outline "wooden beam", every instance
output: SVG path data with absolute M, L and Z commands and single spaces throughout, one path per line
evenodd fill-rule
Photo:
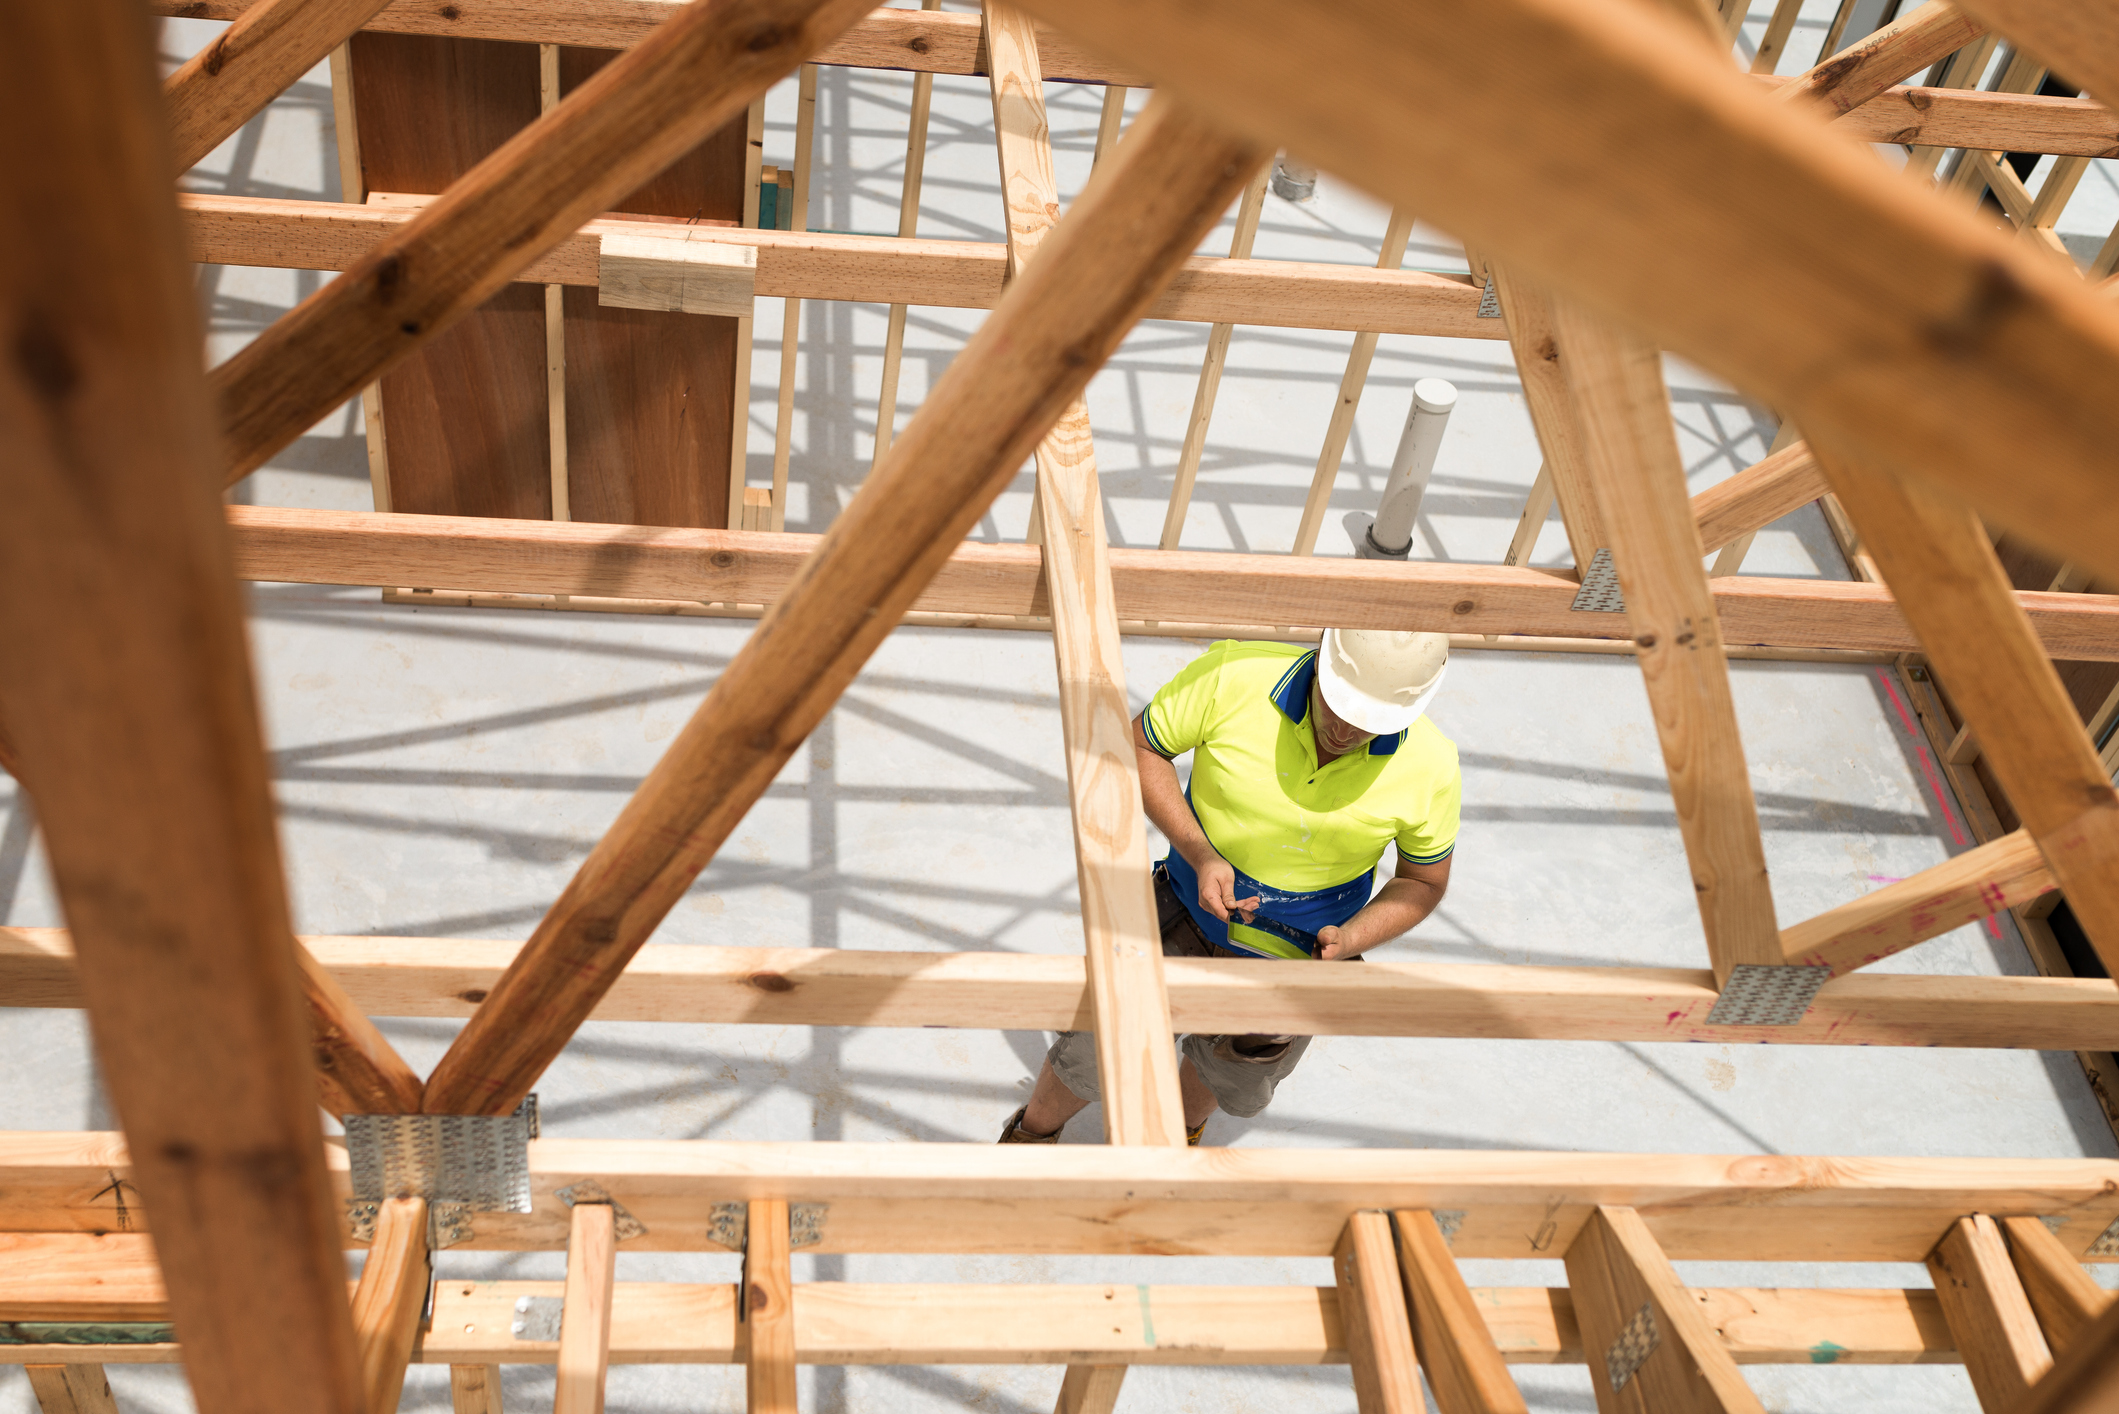
M 738 1342 L 746 1369 L 746 1408 L 749 1414 L 796 1414 L 796 1378 L 795 1289 L 791 1278 L 790 1213 L 786 1200 L 753 1200 L 748 1203 Z
M 0 310 L 16 352 L 0 370 L 0 647 L 0 713 L 17 739 L 59 898 L 74 931 L 97 1056 L 113 1102 L 140 1154 L 132 1200 L 152 1205 L 176 1320 L 189 1337 L 188 1375 L 199 1406 L 225 1414 L 355 1414 L 360 1400 L 355 1350 L 317 1105 L 318 1093 L 242 618 L 215 487 L 217 451 L 200 372 L 201 336 L 170 188 L 171 164 L 149 26 L 125 6 L 59 5 L 13 15 L 0 65 Z M 54 202 L 70 212 L 64 222 L 37 221 L 32 212 Z
M 1493 1332 L 1465 1282 L 1433 1213 L 1406 1209 L 1390 1215 L 1415 1348 L 1441 1414 L 1527 1414 L 1522 1394 L 1507 1371 Z
M 571 1207 L 561 1328 L 556 1355 L 555 1414 L 603 1414 L 611 1335 L 616 1251 L 615 1210 L 610 1202 L 577 1201 Z
M 432 1275 L 427 1199 L 416 1196 L 385 1199 L 380 1205 L 374 1236 L 351 1306 L 359 1352 L 365 1414 L 395 1414 L 419 1332 Z
M 1634 1411 L 1763 1414 L 1763 1409 L 1639 1214 L 1629 1207 L 1599 1206 L 1565 1250 L 1566 1269 L 1600 1414 Z
M 1981 1407 L 1988 1414 L 2011 1414 L 2023 1406 L 2026 1394 L 2052 1366 L 2052 1357 L 1994 1219 L 1983 1214 L 1958 1219 L 1926 1260 L 1941 1307 L 1953 1333 Z
M 1330 1255 L 1350 1214 L 1368 1208 L 1463 1211 L 1451 1248 L 1457 1258 L 1547 1259 L 1567 1246 L 1597 1204 L 1631 1203 L 1673 1260 L 1921 1261 L 1962 1213 L 2056 1217 L 2067 1249 L 2083 1254 L 2119 1213 L 2119 1161 L 1623 1154 L 1423 1150 L 1176 1149 L 1159 1146 L 1064 1145 L 1030 1154 L 989 1143 L 795 1143 L 538 1139 L 527 1151 L 533 1212 L 474 1212 L 466 1250 L 565 1250 L 571 1229 L 559 1191 L 591 1175 L 648 1229 L 627 1244 L 645 1251 L 722 1251 L 710 1206 L 775 1193 L 789 1202 L 831 1205 L 813 1252 L 1048 1252 L 1210 1255 Z M 138 1178 L 119 1134 L 19 1132 L 0 1136 L 0 1227 L 13 1231 L 82 1232 L 114 1222 L 113 1178 Z M 348 1193 L 344 1154 L 333 1156 L 336 1193 Z M 150 1226 L 130 1202 L 133 1228 Z
M 1598 550 L 1611 544 L 1592 480 L 1584 436 L 1569 387 L 1570 362 L 1563 347 L 1550 294 L 1504 267 L 1495 267 L 1494 282 L 1524 395 L 1569 542 L 1577 576 L 1586 571 Z
M 80 1233 L 0 1233 L 0 1322 L 163 1322 L 169 1318 L 168 1298 L 150 1239 L 139 1233 L 84 1232 Z
M 759 795 L 937 571 L 1231 198 L 1259 154 L 1224 141 L 1168 103 L 1151 104 L 1130 138 L 1102 168 L 964 351 L 741 651 L 442 1060 L 427 1089 L 429 1109 L 503 1113 L 512 1109 Z
M 1796 442 L 1693 496 L 1691 504 L 1704 554 L 1712 554 L 1743 536 L 1755 532 L 1826 493 L 1829 489 L 1821 468 L 1805 443 Z
M 1780 939 L 1789 966 L 1828 966 L 1836 977 L 1972 922 L 2021 905 L 2052 890 L 2056 885 L 2036 842 L 2020 829 L 1782 931 Z
M 25 1370 L 43 1414 L 118 1414 L 118 1408 L 101 1364 L 29 1364 Z
M 1150 307 L 1148 317 L 1181 321 L 1493 339 L 1506 336 L 1500 323 L 1475 316 L 1481 292 L 1462 276 L 1322 263 L 1192 256 Z M 1003 244 L 692 226 L 690 244 L 756 252 L 753 289 L 758 298 L 783 297 L 991 309 L 1005 286 L 1006 254 Z M 349 270 L 397 234 L 432 198 L 411 197 L 376 206 L 185 193 L 180 196 L 194 258 L 204 263 L 319 270 Z M 668 238 L 669 226 L 620 218 L 591 221 L 569 234 L 515 277 L 525 281 L 596 287 L 601 243 L 606 236 Z
M 2114 1301 L 2114 1293 L 2100 1286 L 2043 1221 L 2031 1218 L 2012 1217 L 1999 1219 L 1998 1225 L 2022 1287 L 2054 1357 L 2062 1357 Z
M 1156 81 L 1228 127 L 1353 173 L 1379 198 L 1417 210 L 1529 277 L 1719 374 L 1857 460 L 1955 489 L 1985 515 L 2063 556 L 2119 576 L 2119 500 L 2109 496 L 2110 452 L 2119 435 L 2119 313 L 2055 263 L 1910 183 L 1877 182 L 1874 156 L 1825 133 L 1816 118 L 1774 101 L 1674 20 L 1627 0 L 1554 6 L 1533 0 L 1448 9 L 1351 10 L 1319 0 L 1239 0 L 1217 8 L 1212 40 L 1202 42 L 1193 11 L 1180 0 L 1029 0 L 1037 15 L 1137 58 Z M 1819 245 L 1817 232 L 1863 230 L 1863 241 Z M 1492 55 L 1507 54 L 1513 82 L 1489 82 Z M 1654 161 L 1642 161 L 1640 133 L 1658 134 Z M 1972 10 L 1990 22 L 2004 12 L 1986 0 Z
M 219 409 L 232 482 L 260 465 L 310 425 L 525 272 L 539 255 L 638 187 L 746 108 L 771 84 L 865 12 L 860 0 L 741 0 L 732 4 L 688 6 L 484 161 L 337 280 L 325 284 L 208 376 Z
M 788 533 L 771 537 L 719 531 L 229 506 L 238 575 L 252 580 L 438 588 L 735 604 L 775 604 L 823 544 L 824 537 Z M 1626 638 L 1627 626 L 1615 616 L 1570 609 L 1579 587 L 1570 576 L 1539 569 L 1424 562 L 1396 564 L 1274 555 L 1175 553 L 1120 548 L 1110 555 L 1121 619 L 1178 623 L 1294 623 L 1575 638 Z M 1716 608 L 1727 643 L 1901 652 L 1921 646 L 1885 588 L 1862 582 L 1744 577 L 1712 582 Z M 1038 546 L 959 545 L 914 603 L 922 610 L 969 614 L 1049 614 Z M 2053 658 L 2119 661 L 2119 596 L 2024 592 L 2015 594 Z
M 453 1363 L 451 1367 L 452 1414 L 504 1414 L 501 1368 L 497 1363 L 487 1364 Z M 437 1290 L 437 1308 L 442 1304 Z
M 1957 977 L 1863 971 L 1825 986 L 1802 1022 L 1787 1026 L 1733 1028 L 1706 1024 L 1717 997 L 1712 973 L 1704 969 L 1565 967 L 1373 961 L 1352 977 L 1340 969 L 1303 969 L 1297 977 L 1264 961 L 1167 959 L 1165 967 L 1174 1030 L 1190 1032 L 1706 1042 L 1762 1044 L 2108 1050 L 2119 1044 L 2119 992 L 2100 978 Z M 1083 959 L 1074 957 L 648 945 L 594 1010 L 597 1019 L 725 1024 L 1062 1029 L 1091 1029 L 1094 1017 Z M 521 944 L 420 938 L 324 937 L 307 940 L 357 1001 L 378 1015 L 466 1018 L 518 954 Z M 82 998 L 62 931 L 0 929 L 0 985 L 16 1006 L 79 1006 Z
M 1834 444 L 1818 452 L 1835 490 L 1919 633 L 1933 670 L 1946 684 L 1964 722 L 1978 733 L 1982 755 L 2040 849 L 2085 932 L 2112 975 L 2119 976 L 2119 798 L 2049 658 L 2025 619 L 1980 519 L 1955 499 L 1849 458 Z
M 1777 90 L 1776 96 L 1785 102 L 1811 102 L 1834 116 L 1842 115 L 1880 95 L 1909 75 L 1926 69 L 1983 35 L 1987 27 L 1948 0 L 1928 0 L 1857 42 L 1847 46 Z
M 1359 1414 L 1424 1414 L 1426 1404 L 1387 1212 L 1363 1211 L 1350 1215 L 1334 1254 L 1339 1309 Z
M 1211 330 L 1192 409 L 1174 478 L 1158 547 L 1171 551 L 1178 547 L 1196 481 L 1226 359 L 1235 325 L 1217 322 Z M 1232 234 L 1230 259 L 1250 259 L 1270 172 L 1263 164 L 1243 194 Z
M 1127 1366 L 1122 1365 L 1092 1365 L 1070 1364 L 1066 1370 L 1055 1406 L 1056 1414 L 1114 1414 Z
M 1959 148 L 2091 156 L 2119 154 L 2119 113 L 2094 100 L 1992 92 L 1975 88 L 1925 87 L 1893 87 L 1834 121 L 1833 127 L 1842 134 L 1876 142 L 1900 142 L 1928 149 Z
M 1044 545 L 1044 582 L 1052 617 L 1078 879 L 1107 1140 L 1112 1143 L 1185 1145 L 1186 1134 L 1163 970 L 1161 938 L 1142 804 L 1092 433 L 1086 407 L 1077 395 L 1036 448 L 1036 498 Z M 1026 16 L 995 0 L 985 6 L 992 95 L 1013 277 L 1020 275 L 1058 220 L 1059 209 L 1035 34 Z
M 2024 1414 L 2091 1414 L 2112 1407 L 2119 1398 L 2119 1306 L 2110 1307 L 2060 1359 L 2053 1370 L 2035 1386 L 2024 1406 Z
M 1344 1364 L 1347 1358 L 1336 1287 L 872 1284 L 804 1283 L 793 1295 L 797 1361 L 810 1364 L 1056 1364 L 1085 1356 L 1097 1362 L 1082 1368 L 1121 1371 L 1131 1365 L 1191 1366 Z M 1810 1364 L 1828 1347 L 1835 1364 L 1951 1363 L 1956 1352 L 1933 1290 L 1696 1288 L 1691 1293 L 1738 1364 Z M 499 1362 L 550 1366 L 557 1360 L 558 1341 L 527 1341 L 510 1333 L 522 1297 L 558 1299 L 562 1282 L 460 1282 L 438 1285 L 433 1325 L 416 1356 L 424 1363 L 451 1365 L 456 1414 L 497 1414 Z M 734 1287 L 730 1284 L 614 1283 L 610 1363 L 741 1363 Z M 1468 1292 L 1473 1310 L 1508 1363 L 1580 1364 L 1585 1357 L 1567 1288 L 1488 1288 Z M 180 1353 L 173 1344 L 117 1347 L 0 1347 L 0 1362 L 168 1362 Z
M 383 9 L 388 0 L 261 0 L 177 69 L 164 84 L 176 173 L 187 172 Z
M 898 234 L 899 239 L 916 238 L 932 102 L 933 74 L 915 74 L 908 126 L 906 157 L 901 186 Z M 899 383 L 908 303 L 892 303 L 888 318 L 871 468 L 878 464 L 895 434 Z M 940 0 L 922 0 L 922 11 L 938 11 Z
M 1714 973 L 1726 987 L 1736 967 L 1783 965 L 1755 800 L 1741 744 L 1715 605 L 1701 562 L 1703 550 L 1684 488 L 1684 473 L 1658 351 L 1574 305 L 1562 303 L 1555 328 L 1565 353 L 1566 378 L 1612 561 L 1616 566 L 1659 738 Z

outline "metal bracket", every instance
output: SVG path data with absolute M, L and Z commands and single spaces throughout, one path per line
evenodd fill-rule
M 1787 1026 L 1800 1023 L 1821 986 L 1833 975 L 1828 966 L 1787 966 L 1738 964 L 1705 1021 L 1710 1025 Z
M 1445 1243 L 1453 1245 L 1454 1238 L 1466 1218 L 1466 1210 L 1431 1210 L 1430 1214 L 1436 1224 Z
M 822 1232 L 829 1208 L 829 1204 L 792 1204 L 789 1211 L 790 1223 L 790 1250 L 818 1245 Z
M 434 1200 L 429 1202 L 429 1251 L 442 1250 L 468 1242 L 476 1235 L 471 1220 L 472 1205 L 444 1200 Z M 373 1243 L 379 1218 L 379 1200 L 355 1198 L 346 1201 L 347 1221 L 351 1236 L 357 1242 Z
M 1660 1344 L 1660 1331 L 1651 1305 L 1644 1302 L 1606 1352 L 1605 1361 L 1608 1382 L 1615 1395 L 1622 1390 L 1642 1364 Z
M 747 1202 L 725 1202 L 713 1204 L 709 1211 L 706 1236 L 712 1241 L 730 1251 L 743 1251 L 747 1243 Z
M 2083 1255 L 2087 1257 L 2097 1258 L 2119 1256 L 2119 1219 L 2115 1219 L 2090 1244 Z
M 536 1297 L 524 1296 L 517 1299 L 514 1309 L 516 1313 L 511 1324 L 511 1333 L 515 1339 L 526 1341 L 556 1342 L 561 1338 L 564 1304 L 563 1297 Z
M 1489 272 L 1477 309 L 1477 317 L 1498 319 L 1503 317 L 1495 282 L 1493 276 Z
M 508 1116 L 418 1115 L 343 1115 L 353 1199 L 377 1203 L 390 1197 L 415 1195 L 462 1206 L 469 1211 L 532 1212 L 526 1145 L 538 1128 L 534 1095 Z
M 347 1220 L 352 1238 L 358 1242 L 373 1242 L 379 1217 L 380 1202 L 374 1200 L 353 1199 L 346 1201 Z
M 1607 547 L 1595 550 L 1590 566 L 1581 574 L 1581 585 L 1570 606 L 1576 612 L 1624 613 L 1626 609 L 1611 553 Z
M 624 1207 L 616 1202 L 602 1186 L 593 1180 L 583 1180 L 557 1191 L 556 1196 L 570 1208 L 579 1204 L 597 1204 L 611 1207 L 614 1215 L 614 1232 L 617 1240 L 622 1241 L 644 1235 L 649 1230 Z

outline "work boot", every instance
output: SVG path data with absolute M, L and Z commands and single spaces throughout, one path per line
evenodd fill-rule
M 1021 1123 L 1027 1113 L 1027 1103 L 1010 1116 L 1004 1126 L 1003 1132 L 998 1142 L 1002 1144 L 1058 1144 L 1060 1136 L 1058 1130 L 1049 1135 L 1037 1135 L 1021 1127 Z
M 1202 1143 L 1204 1133 L 1208 1120 L 1202 1120 L 1199 1126 L 1187 1129 L 1187 1142 L 1189 1147 L 1199 1147 Z

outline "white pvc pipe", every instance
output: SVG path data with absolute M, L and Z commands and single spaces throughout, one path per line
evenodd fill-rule
M 1409 549 L 1423 496 L 1429 482 L 1441 440 L 1457 397 L 1457 389 L 1444 379 L 1421 379 L 1414 385 L 1412 405 L 1370 535 L 1376 548 L 1390 555 L 1403 555 Z

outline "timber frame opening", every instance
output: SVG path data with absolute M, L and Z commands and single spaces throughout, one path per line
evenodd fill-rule
M 1779 0 L 1751 76 L 1729 63 L 1735 0 L 1376 5 L 1224 0 L 1209 34 L 1177 0 L 1028 0 L 973 16 L 835 0 L 558 0 L 429 8 L 401 0 L 204 0 L 160 9 L 235 23 L 158 91 L 137 12 L 103 2 L 27 8 L 0 59 L 9 359 L 0 368 L 0 761 L 35 797 L 69 929 L 0 929 L 0 1003 L 87 1009 L 124 1134 L 0 1135 L 0 1360 L 28 1365 L 46 1411 L 111 1409 L 104 1364 L 182 1360 L 203 1410 L 388 1412 L 413 1361 L 449 1364 L 460 1414 L 498 1414 L 502 1363 L 554 1363 L 561 1414 L 597 1412 L 611 1362 L 742 1363 L 752 1410 L 793 1410 L 797 1363 L 1060 1364 L 1060 1411 L 1111 1410 L 1130 1364 L 1347 1363 L 1361 1409 L 1474 1411 L 1523 1409 L 1507 1362 L 1586 1362 L 1600 1409 L 1758 1410 L 1740 1363 L 1962 1360 L 1987 1411 L 2103 1408 L 2119 1385 L 2119 1314 L 2081 1263 L 2119 1259 L 2119 1162 L 1186 1149 L 1171 1044 L 1178 1030 L 2074 1049 L 2111 1112 L 2119 1029 L 2119 741 L 2119 509 L 2108 490 L 2119 425 L 2118 233 L 2083 276 L 2052 230 L 2089 157 L 2119 152 L 2119 13 L 2044 0 L 1930 0 L 1791 81 L 1771 75 L 1799 3 Z M 1460 645 L 1631 653 L 1643 669 L 1696 891 L 1705 948 L 1699 969 L 1163 962 L 1118 648 L 1122 632 L 1304 636 L 1325 624 L 1448 631 Z M 762 623 L 525 944 L 292 935 L 242 626 L 241 579 L 376 585 L 393 601 L 760 617 Z M 653 929 L 898 622 L 1050 630 L 1056 649 L 1085 938 L 1082 958 L 654 946 Z M 1096 1033 L 1109 1147 L 530 1140 L 525 1209 L 443 1213 L 447 1195 L 407 1191 L 364 1200 L 318 1114 L 506 1117 L 588 1017 L 756 1024 L 1081 1028 Z M 1811 920 L 1776 918 L 1726 668 L 1741 655 L 1892 663 L 1982 836 L 1978 848 Z M 1507 339 L 1546 462 L 1504 565 L 1321 561 L 1311 555 L 1379 334 Z M 1354 346 L 1292 556 L 1201 553 L 1178 544 L 1234 325 L 1353 330 Z M 746 383 L 755 299 L 788 301 L 772 484 L 747 484 L 740 415 L 682 443 L 683 482 L 615 484 L 578 452 L 596 352 L 664 339 Z M 487 492 L 546 515 L 414 513 L 401 503 L 410 370 L 513 300 L 543 478 Z M 375 37 L 540 47 L 523 118 L 433 192 L 370 191 L 355 100 Z M 1214 326 L 1159 549 L 1108 547 L 1084 388 L 1141 317 Z M 821 537 L 784 532 L 795 331 L 802 299 L 890 304 L 882 436 L 864 488 Z M 1331 1255 L 1326 1288 L 900 1287 L 791 1281 L 794 1251 Z M 806 232 L 815 64 L 916 71 L 904 219 L 893 239 Z M 180 173 L 329 55 L 349 201 L 256 201 L 171 193 Z M 1008 240 L 990 246 L 917 237 L 919 160 L 934 72 L 990 78 Z M 1359 180 L 1396 211 L 1374 270 L 1251 259 L 1269 157 L 1284 146 Z M 1659 363 L 1679 351 L 1798 423 L 1757 466 L 1688 499 Z M 353 395 L 368 397 L 374 514 L 222 506 L 219 495 Z M 187 261 L 342 272 L 226 363 L 203 372 Z M 1925 1261 L 1933 1290 L 1690 1290 L 1673 1260 Z M 2047 976 L 1992 978 L 1867 973 L 1867 964 L 2007 909 Z M 1788 582 L 1735 573 L 1758 528 L 1820 499 L 1858 579 Z M 901 431 L 894 422 L 905 310 L 918 303 L 993 311 Z M 1047 78 L 1107 86 L 1095 176 L 1062 217 L 1042 102 Z M 433 1246 L 567 1251 L 565 1283 L 432 1282 Z M 615 1281 L 620 1247 L 744 1253 L 740 1283 L 678 1286 Z M 374 1013 L 468 1018 L 434 1073 L 418 1076 L 368 1019 Z M 967 545 L 966 531 L 1033 455 L 1037 509 L 1029 544 Z M 789 180 L 758 160 L 762 94 L 799 68 L 802 122 Z M 1401 269 L 1414 211 L 1470 242 L 1467 277 Z M 1470 1290 L 1459 1258 L 1558 1259 L 1568 1285 Z M 653 183 L 676 163 L 714 174 L 724 216 L 670 214 Z M 1576 569 L 1521 563 L 1556 504 Z M 1616 567 L 1622 613 L 1575 607 L 1599 556 Z M 2037 54 L 2064 59 L 2089 97 L 2051 96 Z M 1880 168 L 1865 141 L 1907 146 L 1912 182 Z M 2061 157 L 2034 192 L 2003 153 Z M 1231 257 L 1192 253 L 1236 204 Z M 557 1325 L 518 1333 L 511 1311 L 556 1300 Z M 1121 135 L 1125 88 L 1155 90 Z

